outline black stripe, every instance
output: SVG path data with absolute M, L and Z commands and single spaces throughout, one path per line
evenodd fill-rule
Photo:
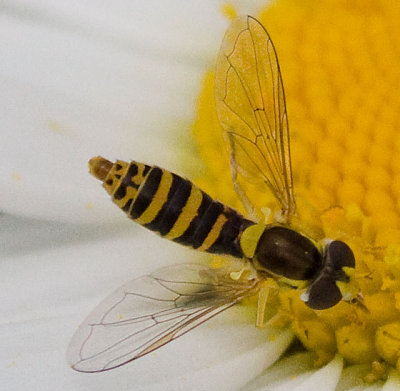
M 113 197 L 115 198 L 113 199 L 119 200 L 123 199 L 126 195 L 126 190 L 128 186 L 134 187 L 137 188 L 131 181 L 133 176 L 137 175 L 138 171 L 138 169 L 137 165 L 133 162 L 131 162 L 126 175 L 123 178 L 119 187 L 115 192 Z
M 223 211 L 225 207 L 221 203 L 217 201 L 213 201 L 213 202 L 203 215 L 199 223 L 193 238 L 192 243 L 193 248 L 197 248 L 201 246 L 215 223 L 218 217 Z
M 146 165 L 145 166 L 145 167 L 143 171 L 143 174 L 142 174 L 144 178 L 146 176 L 151 167 L 152 166 Z
M 122 183 L 121 183 L 119 187 L 115 192 L 113 196 L 114 199 L 119 200 L 123 199 L 126 195 L 126 185 Z
M 159 186 L 163 173 L 161 169 L 157 167 L 153 167 L 146 178 L 143 186 L 137 195 L 130 214 L 131 218 L 136 219 L 141 216 L 143 212 L 147 209 L 151 202 Z
M 178 176 L 172 173 L 172 182 L 170 188 L 168 192 L 168 196 L 166 202 L 162 206 L 156 217 L 150 223 L 143 225 L 149 229 L 155 231 L 165 230 L 164 225 L 164 219 L 165 215 L 169 213 L 170 205 L 173 199 L 175 194 L 177 193 L 180 188 L 180 184 L 183 179 Z M 166 235 L 161 233 L 160 231 L 161 235 Z
M 163 237 L 168 234 L 177 220 L 186 204 L 190 196 L 192 187 L 194 186 L 190 181 L 180 178 L 181 182 L 180 181 L 179 187 L 169 203 L 168 202 L 167 208 L 161 222 L 160 227 L 160 233 Z
M 235 211 L 230 208 L 224 213 L 228 220 L 225 222 L 217 239 L 214 243 L 207 251 L 211 253 L 228 254 L 239 258 L 243 257 L 243 252 L 240 246 L 239 239 L 239 234 L 246 228 L 254 223 L 246 219 Z
M 129 167 L 127 173 L 124 178 L 123 181 L 127 186 L 131 184 L 132 178 L 137 175 L 138 171 L 138 167 L 136 163 L 132 162 L 131 162 Z
M 193 237 L 200 222 L 205 212 L 209 208 L 213 201 L 210 196 L 203 192 L 202 192 L 202 200 L 198 209 L 196 217 L 192 220 L 190 224 L 183 234 L 177 238 L 173 239 L 176 242 L 181 244 L 188 245 L 192 246 Z

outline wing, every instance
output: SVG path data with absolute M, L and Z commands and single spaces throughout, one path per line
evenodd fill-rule
M 72 369 L 83 372 L 98 372 L 116 368 L 153 351 L 181 336 L 248 296 L 254 295 L 258 288 L 258 281 L 254 279 L 243 282 L 234 281 L 225 273 L 199 265 L 183 264 L 160 269 L 150 275 L 143 276 L 124 285 L 96 307 L 75 333 L 70 344 L 67 356 Z
M 216 71 L 215 90 L 217 113 L 224 132 L 230 155 L 232 175 L 235 187 L 243 189 L 243 195 L 246 196 L 246 181 L 255 184 L 259 193 L 269 189 L 281 204 L 283 216 L 287 218 L 295 212 L 295 199 L 293 193 L 288 124 L 284 91 L 278 60 L 272 41 L 263 26 L 254 17 L 246 16 L 235 20 L 226 33 L 220 51 Z M 238 175 L 242 175 L 245 181 L 243 185 L 240 184 Z

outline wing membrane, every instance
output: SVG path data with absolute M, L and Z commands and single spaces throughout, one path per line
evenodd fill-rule
M 235 304 L 242 299 L 255 293 L 259 284 L 256 280 L 237 282 L 230 279 L 226 274 L 204 266 L 185 264 L 160 269 L 155 272 L 132 281 L 123 286 L 98 306 L 81 325 L 73 337 L 68 352 L 68 359 L 73 369 L 84 372 L 99 372 L 115 368 L 151 352 L 179 337 Z
M 216 104 L 219 120 L 224 130 L 230 155 L 233 180 L 246 192 L 246 181 L 254 183 L 260 192 L 267 188 L 272 192 L 281 204 L 283 215 L 287 218 L 295 212 L 290 154 L 289 133 L 284 90 L 277 56 L 272 42 L 266 30 L 256 19 L 246 16 L 235 20 L 224 37 L 217 64 L 216 77 Z M 243 184 L 239 184 L 239 175 L 246 180 Z

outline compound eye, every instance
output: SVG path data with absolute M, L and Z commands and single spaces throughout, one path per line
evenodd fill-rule
M 334 280 L 333 276 L 328 273 L 321 273 L 321 275 L 313 282 L 308 290 L 306 295 L 305 302 L 310 308 L 317 310 L 321 310 L 326 309 L 332 307 L 338 303 L 342 299 L 342 295 Z
M 332 241 L 328 246 L 326 250 L 326 256 L 327 262 L 332 264 L 335 270 L 340 270 L 344 267 L 350 267 L 355 268 L 355 258 L 353 253 L 349 246 L 345 243 L 341 241 Z
M 355 268 L 355 258 L 353 252 L 347 244 L 341 241 L 334 241 L 329 244 L 325 250 L 323 262 L 323 267 L 318 276 L 311 284 L 305 296 L 305 301 L 308 306 L 313 309 L 320 310 L 326 309 L 332 307 L 338 303 L 343 297 L 341 292 L 336 284 L 336 281 L 346 281 L 347 277 L 342 270 L 343 267 Z

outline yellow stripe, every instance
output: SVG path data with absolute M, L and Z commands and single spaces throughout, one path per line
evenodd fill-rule
M 212 246 L 217 239 L 220 233 L 223 226 L 227 220 L 227 218 L 224 214 L 220 214 L 217 219 L 201 246 L 197 249 L 201 251 L 206 251 L 208 248 Z
M 156 192 L 151 202 L 145 211 L 135 221 L 143 225 L 152 222 L 159 212 L 164 204 L 167 200 L 168 195 L 172 182 L 173 177 L 171 172 L 163 170 L 163 172 L 160 183 Z
M 248 258 L 253 258 L 255 251 L 261 236 L 264 232 L 266 228 L 265 224 L 260 223 L 256 224 L 250 226 L 243 231 L 240 238 L 240 246 L 244 254 Z
M 197 187 L 191 183 L 191 191 L 189 197 L 178 218 L 171 229 L 165 237 L 171 240 L 180 236 L 184 233 L 189 226 L 192 220 L 196 217 L 197 213 L 202 201 L 203 197 L 201 190 Z

